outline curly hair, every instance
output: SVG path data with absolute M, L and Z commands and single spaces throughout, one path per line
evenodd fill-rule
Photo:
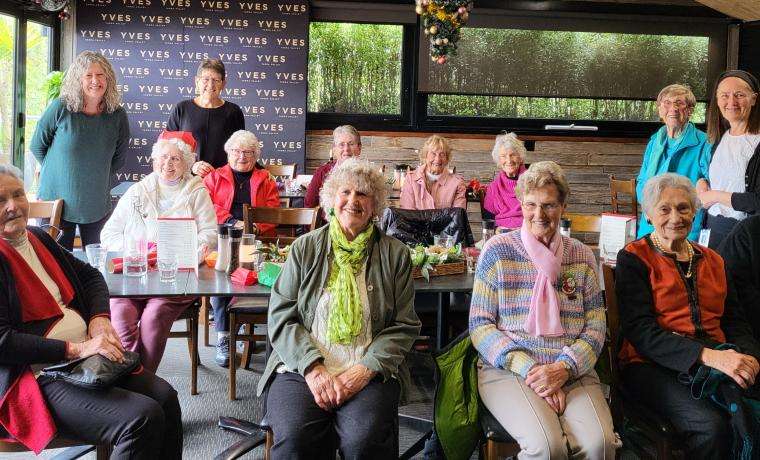
M 319 195 L 321 205 L 325 211 L 333 207 L 335 198 L 340 187 L 347 186 L 365 193 L 372 198 L 374 206 L 374 217 L 380 216 L 385 207 L 388 188 L 384 177 L 379 166 L 371 162 L 354 157 L 346 160 L 334 167 L 324 183 Z
M 562 169 L 555 161 L 541 161 L 532 164 L 525 173 L 520 176 L 515 188 L 515 195 L 521 203 L 525 196 L 536 189 L 551 185 L 555 185 L 558 192 L 560 203 L 565 205 L 570 192 L 569 185 Z
M 120 106 L 121 100 L 121 96 L 117 89 L 116 76 L 110 63 L 102 54 L 91 51 L 83 51 L 76 58 L 66 71 L 63 78 L 60 94 L 60 99 L 65 103 L 68 110 L 72 112 L 81 112 L 84 107 L 84 98 L 81 80 L 87 71 L 90 65 L 97 64 L 101 67 L 105 74 L 106 78 L 106 90 L 99 107 L 106 113 L 112 113 Z

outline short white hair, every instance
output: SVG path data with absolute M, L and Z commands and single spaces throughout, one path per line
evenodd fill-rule
M 172 146 L 176 148 L 181 152 L 183 161 L 185 165 L 185 175 L 189 175 L 191 168 L 195 161 L 195 154 L 191 149 L 189 145 L 180 139 L 176 138 L 169 139 L 160 139 L 152 145 L 151 157 L 155 162 L 166 147 Z
M 337 138 L 340 134 L 346 134 L 352 136 L 359 145 L 361 145 L 361 137 L 357 129 L 351 125 L 342 125 L 335 128 L 333 132 L 333 142 L 335 145 Z
M 254 161 L 258 160 L 261 154 L 261 150 L 257 136 L 249 131 L 243 130 L 238 130 L 231 135 L 229 139 L 224 143 L 224 149 L 228 155 L 232 149 L 241 148 L 250 148 L 255 152 Z
M 7 175 L 15 178 L 19 180 L 23 181 L 23 174 L 21 170 L 17 167 L 13 165 L 9 164 L 0 164 L 0 175 Z
M 683 190 L 688 194 L 692 208 L 695 212 L 701 208 L 701 204 L 695 187 L 687 177 L 674 173 L 664 173 L 652 177 L 645 184 L 642 195 L 642 207 L 646 215 L 651 217 L 653 209 L 660 200 L 660 198 L 665 189 L 672 188 Z
M 319 194 L 321 207 L 326 210 L 332 208 L 340 186 L 349 186 L 367 194 L 374 201 L 374 217 L 380 216 L 385 206 L 388 190 L 385 178 L 377 165 L 366 160 L 352 157 L 335 166 L 327 177 Z
M 509 133 L 504 133 L 496 136 L 495 143 L 492 152 L 492 158 L 495 164 L 499 165 L 499 156 L 501 152 L 511 149 L 520 156 L 522 162 L 524 163 L 527 153 L 525 146 L 523 141 L 517 138 L 517 135 L 513 132 Z

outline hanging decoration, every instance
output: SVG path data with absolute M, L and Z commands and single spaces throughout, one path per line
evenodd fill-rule
M 473 7 L 473 0 L 416 0 L 416 13 L 421 16 L 424 33 L 430 40 L 430 49 L 431 59 L 439 64 L 445 64 L 449 57 L 456 54 L 457 44 L 460 38 L 460 29 L 466 22 Z
M 31 0 L 36 4 L 40 6 L 43 10 L 51 12 L 59 12 L 58 17 L 63 20 L 70 18 L 70 14 L 68 10 L 68 5 L 70 0 Z

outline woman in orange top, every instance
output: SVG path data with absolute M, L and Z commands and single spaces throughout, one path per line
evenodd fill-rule
M 643 194 L 643 211 L 655 229 L 652 233 L 627 245 L 618 255 L 616 270 L 616 293 L 619 304 L 623 344 L 619 357 L 622 368 L 623 385 L 634 398 L 669 420 L 682 437 L 690 459 L 723 459 L 732 457 L 732 435 L 727 413 L 710 399 L 692 399 L 691 387 L 680 382 L 687 375 L 693 375 L 700 365 L 720 371 L 743 390 L 753 386 L 760 367 L 756 358 L 760 355 L 760 346 L 754 338 L 737 299 L 722 259 L 715 251 L 687 240 L 699 203 L 696 191 L 688 178 L 671 173 L 654 176 L 646 183 Z M 737 346 L 738 351 L 714 349 L 726 341 Z

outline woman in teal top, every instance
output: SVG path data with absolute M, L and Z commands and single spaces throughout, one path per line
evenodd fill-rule
M 706 134 L 694 126 L 689 120 L 697 100 L 689 87 L 678 84 L 673 84 L 662 89 L 657 98 L 658 113 L 664 124 L 650 139 L 645 151 L 641 169 L 637 179 L 636 191 L 638 202 L 642 202 L 643 188 L 648 179 L 659 174 L 669 172 L 680 174 L 690 179 L 694 186 L 699 178 L 707 178 L 711 156 L 711 144 L 708 143 Z M 703 221 L 704 210 L 699 210 L 696 215 L 688 238 L 694 241 L 698 240 Z M 639 217 L 638 239 L 652 232 L 653 228 L 643 212 Z
M 125 110 L 120 106 L 121 98 L 116 86 L 116 77 L 109 61 L 99 53 L 85 51 L 78 55 L 64 76 L 60 98 L 52 101 L 39 121 L 29 147 L 41 166 L 39 191 L 37 197 L 42 200 L 64 199 L 64 204 L 61 225 L 62 235 L 59 243 L 67 249 L 72 250 L 76 226 L 78 225 L 83 246 L 92 243 L 98 243 L 100 232 L 111 211 L 110 194 L 111 175 L 123 166 L 129 138 L 129 125 Z

